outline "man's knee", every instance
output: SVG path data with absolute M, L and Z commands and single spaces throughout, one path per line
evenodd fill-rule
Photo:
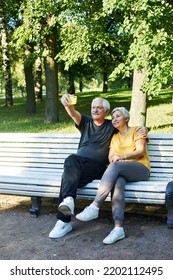
M 64 165 L 70 165 L 74 163 L 75 162 L 77 162 L 78 156 L 74 154 L 72 154 L 68 156 L 65 160 Z

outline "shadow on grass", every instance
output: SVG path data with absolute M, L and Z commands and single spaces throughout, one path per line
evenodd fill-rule
M 93 99 L 97 97 L 101 97 L 106 99 L 110 102 L 111 108 L 111 110 L 116 107 L 123 106 L 127 108 L 129 111 L 130 107 L 131 95 L 131 91 L 127 90 L 119 90 L 115 91 L 109 91 L 106 93 L 98 92 L 80 93 L 77 94 L 78 98 L 78 102 L 79 102 L 76 107 L 78 110 L 84 114 L 90 115 L 91 113 L 91 103 Z
M 153 96 L 151 100 L 148 100 L 148 107 L 159 106 L 157 105 L 164 104 L 170 104 L 172 102 L 172 98 L 173 92 L 172 90 L 164 90 L 164 91 L 159 93 L 157 96 Z

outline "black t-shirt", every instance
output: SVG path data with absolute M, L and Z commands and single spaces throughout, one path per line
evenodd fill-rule
M 103 164 L 107 164 L 108 162 L 108 153 L 109 149 L 110 141 L 114 133 L 118 132 L 117 131 L 113 126 L 111 122 L 111 120 L 105 120 L 105 121 L 101 126 L 97 126 L 94 122 L 92 118 L 84 115 L 82 115 L 82 117 L 81 122 L 79 126 L 75 125 L 79 130 L 81 133 L 81 137 L 78 148 L 77 155 L 88 158 Z

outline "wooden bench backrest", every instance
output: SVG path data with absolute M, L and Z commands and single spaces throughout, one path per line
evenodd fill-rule
M 63 162 L 68 155 L 76 152 L 78 146 L 80 134 L 76 134 L 40 133 L 0 133 L 0 164 L 1 168 L 8 166 L 9 170 L 17 169 L 24 170 L 29 168 L 32 171 L 39 171 L 40 169 L 45 172 L 57 172 L 61 173 L 63 168 Z M 163 180 L 168 177 L 172 178 L 173 170 L 173 134 L 149 134 L 150 141 L 148 145 L 148 151 L 151 163 L 151 177 L 154 180 Z
M 158 180 L 165 180 L 165 178 L 169 178 L 169 176 L 171 180 L 173 177 L 173 134 L 149 134 L 150 141 L 148 145 L 148 151 L 150 159 L 151 165 L 151 179 Z

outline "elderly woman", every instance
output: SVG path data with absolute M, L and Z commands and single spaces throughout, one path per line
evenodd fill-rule
M 129 127 L 128 123 L 130 116 L 128 111 L 123 107 L 116 107 L 112 112 L 112 123 L 114 127 L 118 129 L 118 133 L 113 135 L 110 146 L 109 154 L 108 158 L 110 163 L 102 177 L 96 196 L 93 202 L 80 213 L 75 217 L 79 220 L 84 221 L 88 221 L 97 218 L 99 213 L 99 209 L 101 205 L 105 200 L 109 193 L 111 192 L 112 202 L 112 211 L 114 223 L 114 229 L 110 233 L 103 241 L 104 244 L 111 244 L 125 237 L 125 233 L 123 228 L 124 214 L 125 200 L 124 193 L 125 185 L 126 181 L 140 181 L 149 179 L 150 169 L 150 164 L 149 160 L 146 145 L 147 147 L 148 137 L 138 136 L 136 132 L 137 127 Z

